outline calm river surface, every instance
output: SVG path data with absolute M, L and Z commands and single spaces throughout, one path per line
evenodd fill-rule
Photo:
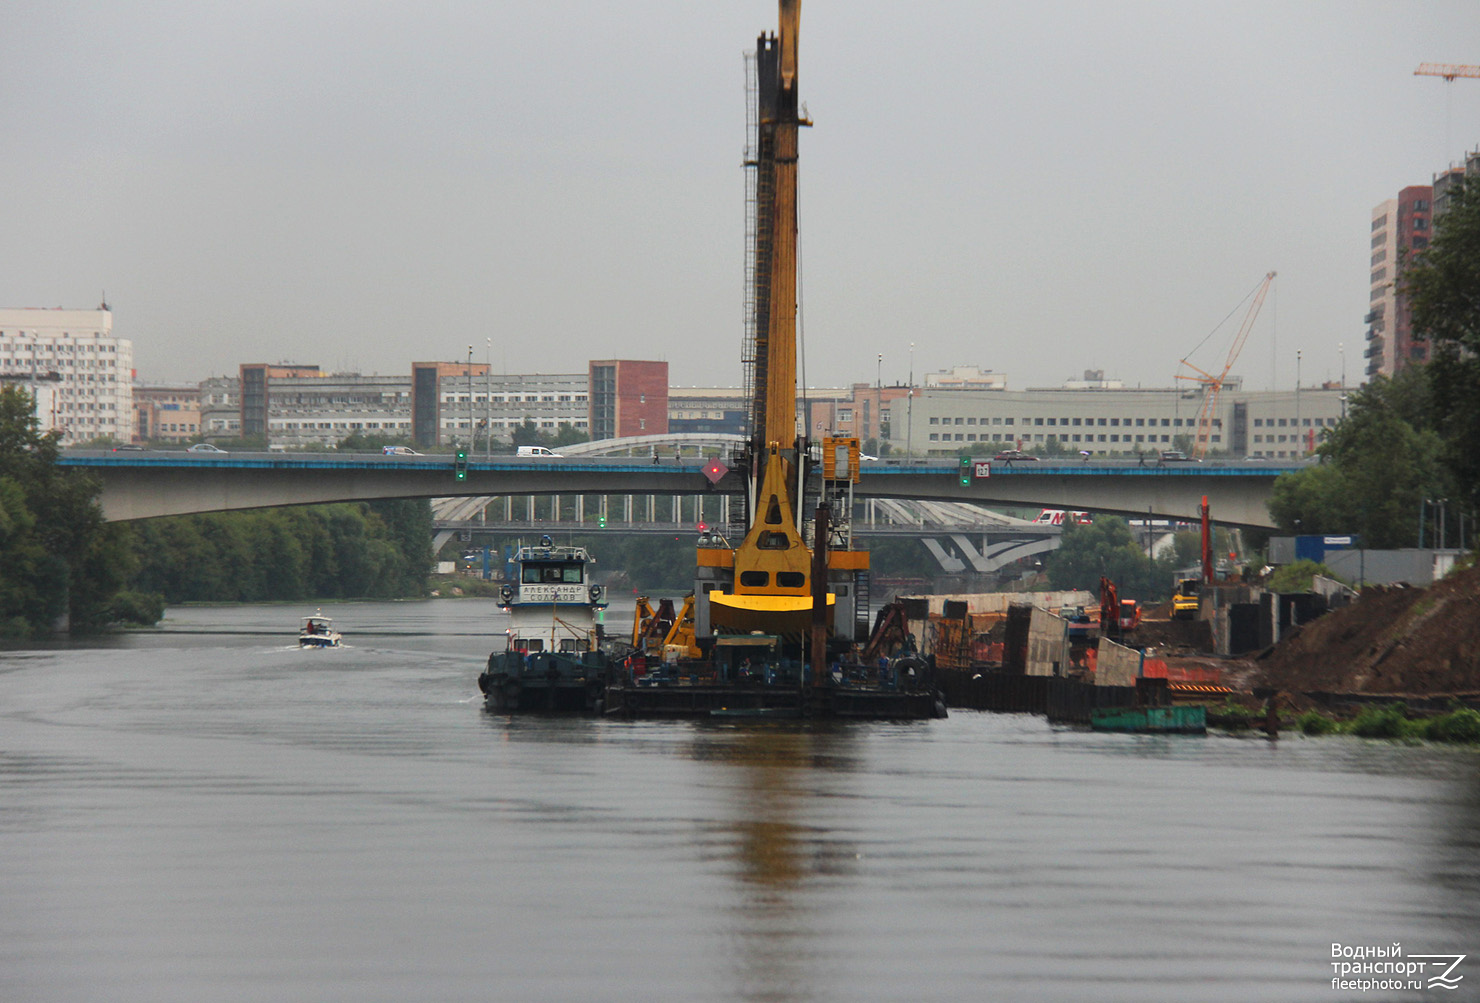
M 347 637 L 343 650 L 299 651 L 293 643 L 301 606 L 171 609 L 160 631 L 0 654 L 0 999 L 7 1001 L 454 1001 L 1295 1000 L 1480 998 L 1480 753 L 1339 739 L 1111 736 L 1050 727 L 1040 718 L 959 711 L 944 721 L 842 725 L 661 723 L 499 717 L 484 713 L 475 679 L 503 619 L 486 600 L 326 606 Z M 1466 953 L 1459 990 L 1346 992 L 1332 987 L 1331 944 L 1386 946 L 1397 940 L 1405 953 Z

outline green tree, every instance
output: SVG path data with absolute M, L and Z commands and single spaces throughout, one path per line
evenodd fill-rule
M 1428 375 L 1421 366 L 1405 370 L 1392 380 L 1379 377 L 1352 395 L 1348 415 L 1317 448 L 1323 463 L 1277 479 L 1268 507 L 1279 528 L 1288 533 L 1360 533 L 1369 548 L 1392 548 L 1416 545 L 1423 498 L 1446 497 L 1452 483 L 1443 460 L 1444 442 L 1429 425 L 1432 408 Z
M 1480 179 L 1465 177 L 1453 184 L 1447 210 L 1437 220 L 1430 246 L 1404 264 L 1400 282 L 1412 308 L 1413 331 L 1428 338 L 1432 347 L 1430 371 L 1433 422 L 1442 437 L 1444 458 L 1453 475 L 1456 489 L 1471 515 L 1480 510 Z
M 1115 582 L 1121 596 L 1146 601 L 1157 601 L 1170 595 L 1175 562 L 1167 559 L 1149 559 L 1143 546 L 1137 542 L 1125 520 L 1115 516 L 1098 516 L 1089 524 L 1065 525 L 1059 548 L 1050 555 L 1044 566 L 1052 589 L 1059 590 L 1078 589 L 1098 591 L 1100 577 L 1107 577 Z
M 67 614 L 73 632 L 97 631 L 113 619 L 112 600 L 132 570 L 126 530 L 106 525 L 96 499 L 100 487 L 95 477 L 57 466 L 60 455 L 57 433 L 41 435 L 31 396 L 19 388 L 0 387 L 0 604 L 0 631 L 13 636 L 34 636 L 47 632 L 62 614 Z

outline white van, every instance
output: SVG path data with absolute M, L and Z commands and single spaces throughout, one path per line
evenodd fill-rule
M 563 458 L 563 454 L 552 451 L 545 447 L 537 446 L 519 446 L 517 455 L 520 457 L 540 457 Z

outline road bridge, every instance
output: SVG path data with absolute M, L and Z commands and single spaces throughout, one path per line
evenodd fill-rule
M 451 456 L 384 456 L 380 455 L 70 451 L 60 461 L 65 466 L 88 469 L 102 480 L 102 511 L 112 522 L 172 515 L 342 501 L 480 495 L 726 495 L 744 492 L 742 480 L 731 470 L 711 484 L 702 458 L 656 462 L 617 458 L 500 458 L 467 462 L 465 480 L 455 480 Z M 855 498 L 969 502 L 1002 507 L 1042 507 L 1194 521 L 1202 495 L 1208 495 L 1215 520 L 1225 525 L 1272 529 L 1266 502 L 1276 477 L 1301 465 L 1237 461 L 1140 466 L 1131 461 L 1093 461 L 986 464 L 964 485 L 957 463 L 922 461 L 869 463 L 855 488 Z

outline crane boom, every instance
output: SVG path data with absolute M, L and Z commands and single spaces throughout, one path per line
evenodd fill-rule
M 1252 303 L 1231 345 L 1221 372 L 1215 376 L 1198 367 L 1185 358 L 1181 360 L 1181 364 L 1194 371 L 1195 375 L 1177 374 L 1177 378 L 1196 381 L 1204 386 L 1204 397 L 1196 419 L 1196 435 L 1192 452 L 1195 457 L 1202 458 L 1208 450 L 1218 397 L 1232 367 L 1241 352 L 1271 284 L 1276 276 L 1276 272 L 1269 271 L 1256 289 Z
M 1439 76 L 1451 82 L 1458 77 L 1475 78 L 1480 78 L 1480 66 L 1460 64 L 1423 63 L 1414 71 L 1414 75 Z

